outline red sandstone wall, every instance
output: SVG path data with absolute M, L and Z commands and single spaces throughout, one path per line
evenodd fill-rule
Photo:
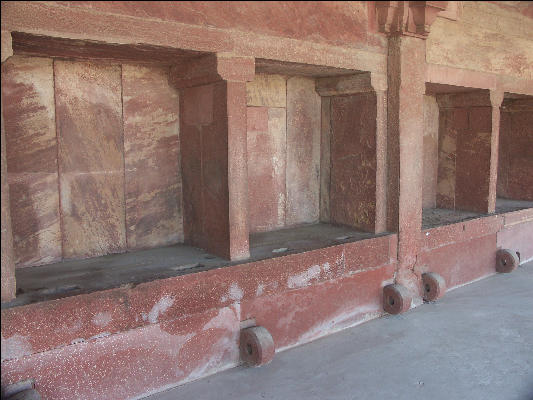
M 497 196 L 505 198 L 519 200 L 533 200 L 533 99 L 520 99 L 514 100 L 510 99 L 504 101 L 501 114 L 498 171 L 498 177 Z
M 179 108 L 177 91 L 168 85 L 168 67 L 126 65 L 54 60 L 47 58 L 15 56 L 2 65 L 2 95 L 5 106 L 6 141 L 16 263 L 19 267 L 50 263 L 65 258 L 85 257 L 168 244 L 182 241 L 181 180 L 179 157 L 178 118 Z
M 533 78 L 533 48 L 531 44 L 531 32 L 533 28 L 532 7 L 528 2 L 507 2 L 463 1 L 458 20 L 439 18 L 431 25 L 431 32 L 427 40 L 427 50 L 426 59 L 428 63 L 442 65 L 470 70 L 511 76 L 515 78 Z
M 352 226 L 365 231 L 375 232 L 376 210 L 376 96 L 374 92 L 344 96 L 333 96 L 330 103 L 331 111 L 331 145 L 330 152 L 331 166 L 330 211 L 331 221 L 335 223 Z
M 486 213 L 487 208 L 491 151 L 492 109 L 490 105 L 483 105 L 489 101 L 487 92 L 472 94 L 462 93 L 451 95 L 445 95 L 438 98 L 440 110 L 439 115 L 439 148 L 438 183 L 436 203 L 437 207 Z
M 253 82 L 247 83 L 248 147 L 248 178 L 250 233 L 268 231 L 301 224 L 317 222 L 319 218 L 320 122 L 320 96 L 315 92 L 315 79 L 298 76 L 290 77 L 280 75 L 258 74 Z
M 239 1 L 205 2 L 164 2 L 160 1 L 132 4 L 128 2 L 64 1 L 58 2 L 61 6 L 94 10 L 93 11 L 147 18 L 234 30 L 311 41 L 324 44 L 360 47 L 370 42 L 384 47 L 385 43 L 381 37 L 368 31 L 368 5 L 363 1 L 343 2 L 329 2 L 325 1 L 315 2 L 278 1 L 268 2 L 245 2 Z M 328 14 L 328 19 L 318 17 Z

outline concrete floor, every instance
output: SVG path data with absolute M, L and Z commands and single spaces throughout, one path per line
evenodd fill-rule
M 372 399 L 521 400 L 533 400 L 533 261 L 509 274 L 499 274 L 452 291 L 436 303 L 425 304 L 403 315 L 387 316 L 278 354 L 270 365 L 259 368 L 239 367 L 148 397 L 149 400 L 228 399 L 292 399 L 297 400 L 332 399 Z

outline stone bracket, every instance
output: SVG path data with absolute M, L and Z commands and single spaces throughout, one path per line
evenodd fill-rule
M 439 12 L 446 10 L 448 1 L 386 1 L 382 2 L 378 1 L 376 4 L 376 12 L 378 19 L 378 23 L 379 31 L 391 35 L 404 35 L 413 36 L 426 39 L 429 34 L 431 25 L 435 20 Z
M 176 88 L 183 88 L 199 86 L 223 80 L 233 82 L 244 82 L 253 81 L 255 74 L 255 59 L 252 57 L 245 57 L 228 55 L 221 53 L 217 53 L 185 60 L 181 63 L 173 65 L 170 72 L 170 81 Z
M 385 76 L 378 75 L 367 72 L 351 75 L 327 77 L 317 79 L 315 88 L 318 94 L 323 97 L 328 97 L 340 95 L 345 95 L 370 92 L 385 91 L 387 85 Z

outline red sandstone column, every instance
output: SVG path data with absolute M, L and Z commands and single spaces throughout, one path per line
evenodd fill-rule
M 2 107 L 1 114 L 1 301 L 4 302 L 15 298 L 16 285 L 15 276 L 15 270 L 13 248 L 12 228 L 10 214 L 9 189 L 7 179 L 7 166 L 3 109 Z M 13 54 L 11 46 L 11 37 L 9 32 L 1 31 L 1 61 L 2 63 Z
M 376 205 L 375 228 L 375 233 L 381 233 L 387 231 L 387 81 L 386 77 L 372 75 L 372 86 L 375 88 L 377 113 L 376 118 L 377 122 L 376 129 Z
M 397 36 L 389 38 L 388 76 L 389 97 L 388 102 L 388 138 L 387 145 L 389 160 L 388 195 L 388 230 L 398 233 L 398 261 L 397 282 L 405 286 L 414 295 L 419 296 L 419 277 L 415 274 L 414 269 L 419 246 L 422 218 L 422 183 L 423 145 L 423 97 L 425 89 L 425 41 L 416 37 Z
M 246 82 L 253 80 L 255 73 L 255 64 L 253 58 L 226 56 L 217 54 L 186 61 L 172 68 L 171 80 L 180 90 L 180 136 L 182 161 L 184 212 L 184 231 L 186 243 L 203 248 L 212 253 L 230 260 L 247 259 L 249 255 L 248 192 L 247 169 L 246 103 Z
M 502 90 L 490 90 L 490 100 L 492 108 L 492 130 L 490 144 L 491 148 L 490 153 L 490 171 L 489 182 L 488 205 L 487 213 L 491 213 L 495 212 L 497 193 L 497 181 L 498 163 L 499 145 L 500 123 L 500 115 L 504 94 Z

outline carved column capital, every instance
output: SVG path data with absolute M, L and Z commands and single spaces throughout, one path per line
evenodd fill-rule
M 429 34 L 431 25 L 435 20 L 439 12 L 446 10 L 448 1 L 387 1 L 383 2 L 376 2 L 376 12 L 378 20 L 379 31 L 390 35 L 404 35 L 413 36 L 426 39 Z

